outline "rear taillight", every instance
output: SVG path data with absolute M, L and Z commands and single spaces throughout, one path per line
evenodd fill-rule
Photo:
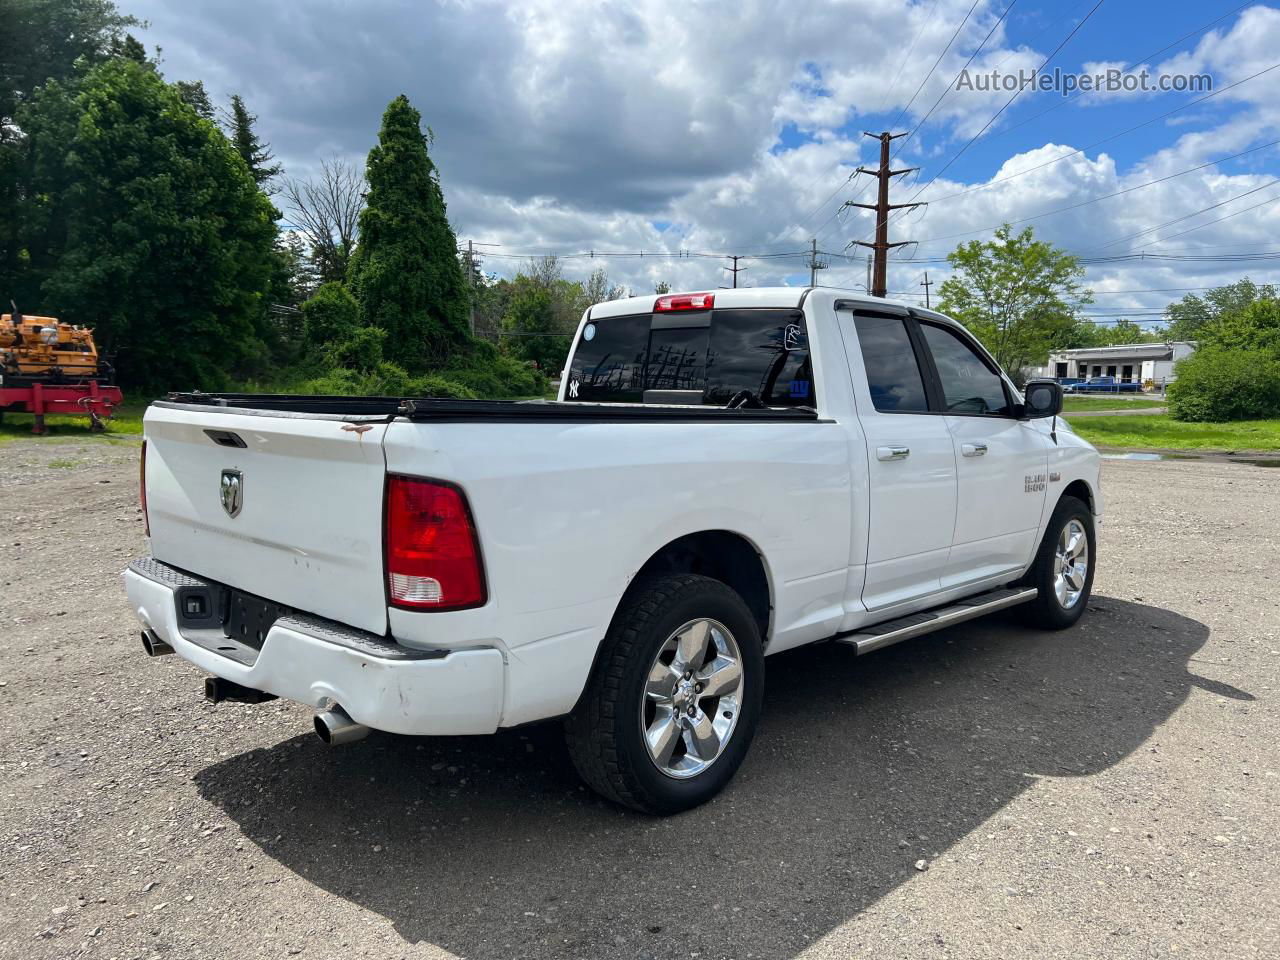
M 146 464 L 147 442 L 144 438 L 141 448 L 139 474 L 139 499 L 144 525 L 144 535 L 149 536 L 149 519 L 147 507 L 146 486 Z
M 660 296 L 655 302 L 653 312 L 670 312 L 711 309 L 714 305 L 714 293 L 692 293 Z
M 465 496 L 459 488 L 443 482 L 393 475 L 388 476 L 385 513 L 385 547 L 389 598 L 392 606 L 420 610 L 452 610 L 480 606 L 485 602 L 485 587 L 477 537 Z

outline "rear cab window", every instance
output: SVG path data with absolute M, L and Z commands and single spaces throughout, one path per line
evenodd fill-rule
M 872 402 L 878 413 L 925 413 L 929 411 L 924 381 L 908 331 L 905 317 L 862 312 L 853 316 Z
M 680 403 L 723 407 L 744 391 L 770 407 L 811 407 L 815 404 L 812 366 L 804 317 L 800 309 L 756 307 L 629 315 L 590 320 L 584 325 L 568 365 L 564 399 L 569 402 L 618 403 Z

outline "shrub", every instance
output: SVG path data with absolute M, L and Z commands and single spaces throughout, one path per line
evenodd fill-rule
M 328 364 L 339 369 L 348 369 L 361 372 L 374 371 L 383 361 L 383 345 L 386 338 L 386 331 L 378 328 L 364 326 L 357 327 L 346 336 L 328 345 L 323 351 L 324 357 Z
M 1270 418 L 1280 416 L 1280 359 L 1263 351 L 1234 350 L 1210 344 L 1179 362 L 1176 368 L 1177 380 L 1168 389 L 1170 413 L 1173 419 L 1182 421 L 1215 422 Z
M 292 392 L 315 395 L 346 396 L 435 397 L 462 399 L 478 399 L 477 394 L 464 385 L 444 377 L 432 374 L 418 377 L 413 377 L 396 364 L 384 360 L 371 369 L 362 372 L 348 369 L 331 371 L 323 375 L 301 382 L 292 388 Z
M 502 354 L 491 344 L 484 341 L 475 341 L 469 355 L 453 358 L 453 362 L 438 372 L 440 376 L 463 385 L 480 397 L 487 399 L 529 398 L 541 396 L 546 391 L 547 379 L 527 362 Z
M 302 303 L 304 344 L 311 350 L 318 351 L 334 343 L 348 339 L 359 327 L 359 306 L 349 290 L 340 282 L 329 282 L 320 286 L 309 300 Z
M 411 380 L 408 395 L 418 397 L 452 398 L 457 399 L 479 399 L 478 395 L 466 386 L 456 381 L 443 376 L 432 374 Z

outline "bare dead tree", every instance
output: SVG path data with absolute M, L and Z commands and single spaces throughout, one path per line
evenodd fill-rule
M 283 193 L 292 221 L 311 248 L 314 266 L 321 282 L 345 279 L 348 263 L 356 243 L 359 217 L 365 206 L 366 183 L 362 170 L 337 156 L 322 162 L 319 177 L 307 180 L 289 179 L 284 182 Z

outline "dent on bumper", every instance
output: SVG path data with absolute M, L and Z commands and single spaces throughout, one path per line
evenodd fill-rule
M 294 620 L 277 621 L 264 639 L 261 651 L 251 665 L 238 662 L 185 638 L 179 629 L 173 588 L 128 569 L 124 574 L 129 601 L 141 622 L 174 648 L 179 655 L 216 676 L 319 708 L 329 702 L 339 703 L 355 721 L 378 730 L 411 735 L 487 734 L 496 731 L 501 721 L 504 687 L 503 653 L 495 649 L 458 650 L 433 659 L 390 659 L 338 644 L 308 632 L 305 623 Z

